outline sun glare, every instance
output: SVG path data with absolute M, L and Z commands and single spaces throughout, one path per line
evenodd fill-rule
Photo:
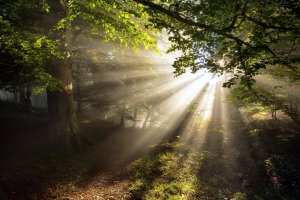
M 219 65 L 223 67 L 225 63 L 223 59 L 222 59 L 218 61 Z

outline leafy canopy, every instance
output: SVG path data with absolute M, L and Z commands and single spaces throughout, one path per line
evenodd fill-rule
M 56 42 L 48 39 L 43 33 L 42 25 L 40 19 L 43 15 L 47 7 L 42 1 L 30 2 L 18 0 L 20 1 L 7 2 L 1 1 L 0 14 L 0 50 L 1 48 L 0 57 L 0 87 L 3 88 L 10 89 L 17 85 L 31 81 L 38 80 L 41 86 L 53 86 L 54 82 L 55 82 L 51 76 L 45 72 L 44 66 L 47 58 L 54 56 L 61 56 L 58 51 Z
M 214 1 L 202 0 L 195 1 L 191 0 L 132 0 L 137 3 L 144 6 L 143 11 L 147 12 L 149 16 L 147 27 L 167 30 L 169 34 L 169 39 L 173 44 L 167 52 L 181 51 L 182 55 L 176 59 L 173 65 L 177 76 L 185 72 L 185 68 L 191 68 L 193 73 L 202 68 L 208 68 L 209 71 L 222 74 L 226 72 L 235 72 L 234 77 L 227 82 L 222 86 L 231 87 L 239 78 L 242 85 L 251 86 L 255 81 L 253 77 L 258 74 L 260 69 L 264 69 L 268 65 L 279 65 L 286 74 L 294 79 L 299 79 L 299 52 L 300 22 L 299 12 L 300 4 L 298 1 L 289 1 L 283 0 L 275 1 L 271 0 L 263 1 L 255 0 L 251 1 L 235 0 L 231 1 L 215 0 Z
M 273 0 L 260 1 L 256 0 L 247 1 L 237 0 L 230 1 L 216 0 L 212 1 L 204 0 L 186 0 L 182 1 L 176 0 L 93 0 L 79 1 L 69 1 L 66 8 L 67 18 L 74 21 L 73 30 L 80 30 L 84 26 L 90 26 L 90 35 L 99 35 L 105 41 L 116 41 L 120 44 L 131 47 L 137 51 L 142 43 L 145 48 L 151 48 L 157 51 L 156 46 L 155 33 L 161 30 L 166 30 L 169 34 L 169 41 L 173 43 L 167 52 L 181 51 L 182 55 L 177 58 L 173 64 L 177 76 L 185 72 L 185 68 L 191 68 L 193 73 L 202 68 L 206 68 L 211 72 L 219 73 L 234 72 L 234 76 L 223 85 L 230 88 L 239 78 L 242 85 L 251 86 L 255 81 L 253 77 L 258 74 L 260 70 L 270 65 L 275 66 L 293 80 L 299 80 L 299 37 L 300 17 L 299 11 L 300 5 L 299 1 Z M 32 78 L 43 79 L 47 85 L 51 77 L 44 72 L 45 59 L 51 56 L 61 56 L 54 41 L 48 40 L 41 31 L 41 16 L 50 9 L 42 0 L 32 1 L 25 1 L 20 0 L 7 3 L 1 2 L 0 22 L 1 68 L 6 74 L 15 74 L 8 80 L 16 80 L 12 77 L 25 76 Z M 55 28 L 63 31 L 67 20 L 63 18 Z M 1 86 L 11 84 L 5 78 L 1 77 Z M 12 70 L 17 66 L 20 70 Z
M 57 57 L 62 58 L 65 52 L 60 46 L 59 41 L 50 40 L 48 35 L 44 33 L 44 20 L 42 20 L 51 7 L 42 0 L 32 1 L 26 1 L 18 0 L 7 3 L 3 1 L 0 6 L 0 48 L 1 46 L 0 59 L 1 72 L 0 79 L 0 87 L 8 89 L 16 85 L 32 81 L 37 81 L 39 85 L 54 87 L 57 83 L 52 76 L 47 73 L 46 62 L 51 62 L 51 58 Z M 73 39 L 85 30 L 85 37 L 92 39 L 96 36 L 106 42 L 113 41 L 131 48 L 138 51 L 142 44 L 146 49 L 150 48 L 158 52 L 156 45 L 156 41 L 154 37 L 158 30 L 146 30 L 143 25 L 147 19 L 147 14 L 142 11 L 142 7 L 132 3 L 128 4 L 117 0 L 96 0 L 76 1 L 71 1 L 65 2 L 65 18 L 61 19 L 58 24 L 55 24 L 52 31 L 60 32 L 63 37 L 67 37 L 64 30 L 70 19 L 72 22 Z

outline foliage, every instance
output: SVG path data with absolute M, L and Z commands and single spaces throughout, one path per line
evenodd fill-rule
M 264 108 L 267 112 L 271 114 L 273 119 L 276 119 L 276 111 L 280 110 L 284 113 L 289 116 L 293 119 L 299 118 L 299 114 L 296 109 L 292 106 L 293 97 L 287 94 L 283 91 L 275 91 L 279 88 L 276 86 L 271 90 L 268 91 L 265 89 L 256 85 L 250 88 L 241 86 L 239 87 L 235 87 L 231 92 L 228 101 L 234 103 L 238 107 L 247 107 L 251 110 L 255 112 L 264 112 L 260 107 Z M 289 105 L 289 101 L 290 103 L 292 105 Z
M 243 127 L 237 118 L 234 109 L 230 109 L 232 116 L 223 127 L 221 121 L 210 121 L 208 131 L 204 128 L 195 135 L 186 136 L 182 135 L 176 142 L 164 141 L 152 146 L 151 152 L 143 151 L 154 142 L 149 140 L 141 145 L 141 151 L 134 151 L 135 155 L 128 157 L 124 156 L 128 149 L 132 148 L 133 141 L 137 142 L 146 135 L 153 136 L 153 132 L 147 132 L 142 130 L 112 127 L 108 128 L 98 122 L 97 126 L 83 122 L 84 130 L 89 132 L 99 141 L 95 148 L 90 148 L 79 154 L 68 154 L 56 151 L 49 151 L 49 137 L 45 136 L 47 123 L 40 124 L 40 120 L 46 120 L 38 115 L 29 115 L 33 118 L 24 117 L 22 113 L 15 110 L 15 105 L 8 102 L 2 103 L 0 104 L 2 112 L 1 121 L 8 126 L 1 126 L 1 140 L 0 194 L 1 199 L 17 199 L 82 198 L 97 197 L 103 191 L 103 198 L 110 198 L 105 192 L 114 194 L 118 190 L 124 190 L 128 185 L 123 186 L 120 182 L 129 182 L 127 167 L 135 158 L 139 158 L 129 166 L 131 180 L 130 191 L 136 199 L 214 199 L 299 199 L 300 162 L 298 158 L 300 153 L 299 140 L 299 125 L 286 123 L 282 129 L 266 128 L 259 128 L 253 124 L 250 129 Z M 118 197 L 129 197 L 127 191 Z M 14 124 L 8 123 L 10 118 L 14 119 Z M 112 185 L 116 186 L 114 191 L 109 190 Z M 13 131 L 22 128 L 23 132 Z M 194 144 L 188 143 L 192 139 Z M 141 154 L 146 156 L 140 158 Z
M 138 51 L 142 43 L 146 49 L 151 48 L 157 52 L 156 41 L 153 37 L 158 31 L 165 29 L 168 33 L 168 39 L 172 44 L 168 52 L 178 51 L 182 53 L 175 61 L 173 65 L 177 76 L 186 72 L 185 68 L 191 68 L 193 73 L 202 68 L 207 68 L 211 72 L 220 73 L 231 72 L 235 75 L 225 83 L 224 87 L 230 87 L 240 79 L 240 83 L 250 87 L 255 81 L 254 76 L 258 74 L 260 69 L 264 69 L 267 65 L 276 66 L 285 74 L 295 80 L 299 79 L 299 73 L 297 49 L 299 45 L 299 21 L 297 9 L 300 5 L 295 1 L 269 1 L 265 2 L 257 1 L 233 1 L 229 2 L 217 1 L 210 2 L 204 1 L 157 1 L 135 0 L 123 2 L 116 0 L 90 0 L 88 1 L 74 1 L 66 8 L 67 18 L 73 21 L 73 36 L 80 34 L 87 38 L 100 38 L 104 41 L 114 41 L 125 46 L 129 46 Z M 23 82 L 34 79 L 40 80 L 42 85 L 51 85 L 53 79 L 45 72 L 44 65 L 48 57 L 60 55 L 55 42 L 49 40 L 41 33 L 41 23 L 37 19 L 50 9 L 41 0 L 34 3 L 20 1 L 13 2 L 1 7 L 1 25 L 2 63 L 5 73 L 11 73 L 11 77 L 19 80 L 23 77 Z M 67 19 L 63 18 L 55 27 L 54 30 L 62 30 L 66 27 Z M 18 80 L 12 83 L 3 77 L 2 87 L 18 83 Z M 224 64 L 220 64 L 219 60 L 224 60 Z
M 15 1 L 6 4 L 2 4 L 0 16 L 0 48 L 1 46 L 0 61 L 1 71 L 0 78 L 0 87 L 3 88 L 9 89 L 26 82 L 38 80 L 38 84 L 42 87 L 48 86 L 55 87 L 56 81 L 47 73 L 44 66 L 47 59 L 53 56 L 61 56 L 57 48 L 57 42 L 47 39 L 45 35 L 43 34 L 42 25 L 39 20 L 45 11 L 46 7 L 42 1 L 40 2 L 33 3 L 21 1 Z
M 173 43 L 168 52 L 181 51 L 182 55 L 176 59 L 173 65 L 177 76 L 185 72 L 185 68 L 191 68 L 193 73 L 202 68 L 208 68 L 209 71 L 222 74 L 226 72 L 235 73 L 235 76 L 223 85 L 230 88 L 239 78 L 242 85 L 250 86 L 255 82 L 254 76 L 258 74 L 260 69 L 264 69 L 268 65 L 279 65 L 289 74 L 299 75 L 299 56 L 297 53 L 300 35 L 299 28 L 300 23 L 298 10 L 300 6 L 300 2 L 283 0 L 277 1 L 242 1 L 238 0 L 234 1 L 181 1 L 173 0 L 169 1 L 159 0 L 155 1 L 139 0 L 132 0 L 144 6 L 144 11 L 148 13 L 149 17 L 149 22 L 147 27 L 152 27 L 160 29 L 166 29 L 169 34 L 169 40 Z M 220 59 L 224 61 L 224 65 L 219 63 Z
M 43 29 L 43 20 L 40 20 L 50 8 L 44 1 L 36 1 L 32 2 L 24 1 L 15 1 L 8 3 L 2 3 L 0 16 L 1 30 L 0 32 L 1 58 L 1 87 L 10 88 L 11 86 L 36 80 L 39 85 L 43 87 L 48 86 L 54 88 L 57 83 L 48 73 L 49 69 L 45 69 L 46 62 L 54 62 L 48 58 L 61 57 L 65 54 L 59 49 L 60 44 L 56 41 L 47 38 Z M 138 51 L 142 43 L 146 49 L 151 48 L 157 52 L 156 42 L 151 32 L 145 31 L 142 24 L 145 23 L 146 14 L 140 16 L 140 20 L 133 20 L 134 15 L 129 13 L 129 7 L 134 7 L 132 6 L 115 1 L 108 0 L 106 1 L 89 1 L 83 2 L 79 1 L 75 1 L 69 4 L 66 8 L 66 18 L 61 19 L 53 28 L 52 32 L 60 32 L 61 36 L 66 34 L 64 33 L 68 19 L 73 20 L 73 43 L 80 33 L 87 38 L 93 38 L 97 37 L 106 42 L 111 41 L 117 41 L 122 45 L 130 47 Z
M 66 19 L 62 19 L 54 29 L 61 29 L 65 28 L 67 19 L 71 20 L 75 35 L 78 33 L 88 38 L 95 40 L 100 39 L 105 42 L 114 42 L 115 45 L 121 45 L 139 51 L 142 44 L 146 50 L 150 48 L 158 52 L 156 45 L 156 39 L 153 37 L 159 30 L 145 30 L 143 25 L 147 19 L 146 13 L 142 13 L 141 8 L 130 4 L 126 4 L 117 0 L 89 0 L 85 1 L 73 1 L 66 10 L 68 14 Z M 141 15 L 136 15 L 130 10 L 133 9 Z
M 180 153 L 171 151 L 169 150 L 179 146 L 179 144 L 175 143 L 166 143 L 162 145 L 162 150 L 165 149 L 165 150 L 156 155 L 143 157 L 137 160 L 131 164 L 130 169 L 132 175 L 133 183 L 129 189 L 133 194 L 134 198 L 143 199 L 188 199 L 193 197 L 196 193 L 196 189 L 197 181 L 194 171 L 193 164 L 191 160 L 192 154 L 186 156 Z

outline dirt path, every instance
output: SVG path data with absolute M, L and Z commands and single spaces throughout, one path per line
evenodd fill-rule
M 79 120 L 81 128 L 93 139 L 97 142 L 96 146 L 87 150 L 79 155 L 66 155 L 51 151 L 51 147 L 48 141 L 47 130 L 47 115 L 29 114 L 22 112 L 21 107 L 13 104 L 5 103 L 0 105 L 0 156 L 1 160 L 0 167 L 0 200 L 12 199 L 131 199 L 128 189 L 130 183 L 127 166 L 133 161 L 143 156 L 148 154 L 153 150 L 150 146 L 158 142 L 162 137 L 163 131 L 158 129 L 148 130 L 140 130 L 128 128 L 116 127 L 112 124 L 99 120 L 90 121 Z
M 238 112 L 225 101 L 226 92 L 221 87 L 222 79 L 213 79 L 205 89 L 193 108 L 193 112 L 187 112 L 188 120 L 178 123 L 178 128 L 168 132 L 161 129 L 148 129 L 148 130 L 118 127 L 100 120 L 79 120 L 82 130 L 97 142 L 96 146 L 77 155 L 64 155 L 59 152 L 53 153 L 49 148 L 46 135 L 47 129 L 47 122 L 44 117 L 21 113 L 15 109 L 12 113 L 5 105 L 0 112 L 0 156 L 1 160 L 0 169 L 0 199 L 86 199 L 90 200 L 97 199 L 113 200 L 122 199 L 140 199 L 148 195 L 156 189 L 161 187 L 162 194 L 170 192 L 170 183 L 174 184 L 182 182 L 179 172 L 190 184 L 190 177 L 196 177 L 193 194 L 189 191 L 180 191 L 179 197 L 191 199 L 253 199 L 257 197 L 263 199 L 297 199 L 299 191 L 300 169 L 299 157 L 300 153 L 299 145 L 300 140 L 299 133 L 290 131 L 283 133 L 276 129 L 260 129 L 245 127 Z M 132 162 L 147 155 L 160 156 L 159 152 L 166 156 L 159 162 L 145 170 L 149 174 L 142 174 L 138 177 L 131 178 L 129 174 L 129 167 Z M 161 149 L 158 143 L 162 141 L 170 141 L 167 135 L 175 136 L 178 148 Z M 183 162 L 190 152 L 194 152 L 193 158 L 196 166 L 188 178 L 186 169 L 189 164 Z M 147 187 L 138 188 L 135 194 L 130 193 L 128 188 L 140 179 L 148 183 Z

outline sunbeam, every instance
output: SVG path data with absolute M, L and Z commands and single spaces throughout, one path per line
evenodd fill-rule
M 18 0 L 12 1 L 0 0 L 0 199 L 39 199 L 160 200 L 191 200 L 300 199 L 300 64 L 300 17 L 299 13 L 300 1 L 290 0 L 265 1 L 183 0 Z

